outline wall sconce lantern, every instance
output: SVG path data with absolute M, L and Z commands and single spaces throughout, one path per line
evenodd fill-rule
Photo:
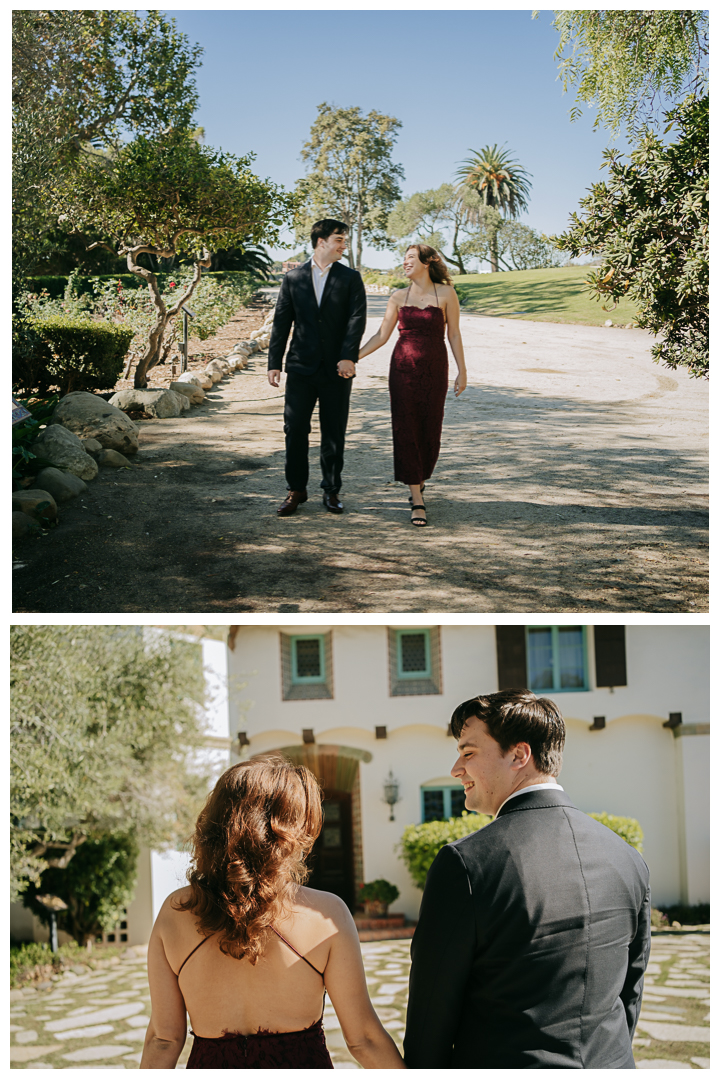
M 394 806 L 399 800 L 399 783 L 393 774 L 391 769 L 384 783 L 384 801 L 390 808 L 390 815 L 389 820 L 394 822 Z

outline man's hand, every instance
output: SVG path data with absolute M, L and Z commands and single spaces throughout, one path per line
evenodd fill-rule
M 270 385 L 274 387 L 279 387 L 280 383 L 281 371 L 280 369 L 272 369 L 268 371 L 268 380 Z
M 336 367 L 339 375 L 344 378 L 351 378 L 355 376 L 355 365 L 353 361 L 347 360 L 341 360 Z

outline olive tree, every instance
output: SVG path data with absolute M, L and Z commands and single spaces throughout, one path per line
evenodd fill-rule
M 672 369 L 683 366 L 695 377 L 707 375 L 709 368 L 709 125 L 708 98 L 690 98 L 666 115 L 669 124 L 664 134 L 674 127 L 678 135 L 668 146 L 656 134 L 648 132 L 627 163 L 614 149 L 604 151 L 608 180 L 593 185 L 589 195 L 581 201 L 582 215 L 572 214 L 570 229 L 553 240 L 559 248 L 575 256 L 582 254 L 600 255 L 603 264 L 587 276 L 595 297 L 610 301 L 628 298 L 638 306 L 637 325 L 660 336 L 651 349 L 655 360 Z
M 40 885 L 40 876 L 50 867 L 65 871 L 79 849 L 99 834 L 133 836 L 141 843 L 160 848 L 178 844 L 187 837 L 207 790 L 208 779 L 195 754 L 204 743 L 203 705 L 205 692 L 200 645 L 159 632 L 149 633 L 138 627 L 72 625 L 54 626 L 11 626 L 10 803 L 11 833 L 11 887 L 15 896 L 25 891 L 29 882 Z
M 202 50 L 176 29 L 175 21 L 158 11 L 53 9 L 49 10 L 16 10 L 12 12 L 13 218 L 13 252 L 17 271 L 23 271 L 39 257 L 48 234 L 58 224 L 48 197 L 51 184 L 78 157 L 96 147 L 118 147 L 127 136 L 156 135 L 174 128 L 190 128 L 198 100 L 194 77 Z
M 128 269 L 146 282 L 156 312 L 146 348 L 136 367 L 135 387 L 147 386 L 147 373 L 161 360 L 164 335 L 168 324 L 191 298 L 204 268 L 210 268 L 212 251 L 261 242 L 276 243 L 281 226 L 292 217 L 296 199 L 269 181 L 260 179 L 250 170 L 253 154 L 240 158 L 202 145 L 188 132 L 175 129 L 156 138 L 140 136 L 111 155 L 84 155 L 54 192 L 55 207 L 77 230 L 93 229 L 105 238 L 89 247 L 104 246 L 126 260 Z M 180 256 L 192 259 L 194 270 L 188 286 L 168 305 L 161 294 L 156 274 L 137 262 L 142 253 L 165 259 Z

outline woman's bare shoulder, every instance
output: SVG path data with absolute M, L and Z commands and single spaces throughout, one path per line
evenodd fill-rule
M 343 900 L 334 894 L 303 886 L 298 889 L 296 900 L 296 905 L 304 911 L 309 916 L 332 921 L 339 927 L 345 925 L 348 919 L 352 921 L 351 913 Z
M 192 917 L 192 912 L 180 909 L 180 905 L 185 903 L 191 898 L 191 891 L 190 886 L 185 886 L 169 894 L 164 901 L 158 914 L 158 921 L 162 921 L 167 923 Z
M 390 294 L 389 299 L 391 302 L 398 303 L 402 297 L 406 296 L 407 292 L 407 287 L 403 287 L 395 290 Z

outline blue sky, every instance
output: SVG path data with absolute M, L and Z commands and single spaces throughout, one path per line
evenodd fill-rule
M 196 121 L 206 129 L 206 143 L 237 154 L 256 152 L 255 168 L 259 175 L 291 187 L 305 171 L 300 155 L 321 102 L 383 111 L 403 121 L 394 158 L 405 167 L 404 195 L 451 181 L 458 163 L 473 149 L 492 143 L 504 144 L 532 175 L 531 205 L 522 220 L 542 232 L 562 231 L 587 188 L 601 177 L 602 150 L 613 142 L 625 150 L 623 138 L 613 140 L 606 129 L 592 130 L 592 111 L 571 124 L 568 114 L 575 97 L 561 92 L 554 55 L 558 37 L 548 10 L 533 21 L 530 10 L 426 10 L 169 10 L 181 30 L 205 49 L 197 80 L 201 103 Z M 363 262 L 376 267 L 392 266 L 397 257 L 367 248 Z

